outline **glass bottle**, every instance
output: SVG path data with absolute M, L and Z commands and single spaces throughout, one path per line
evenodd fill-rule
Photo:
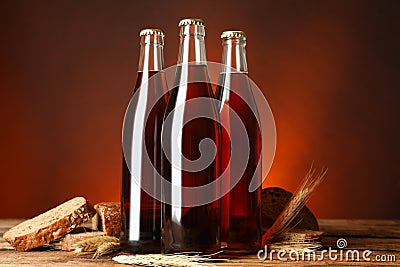
M 128 124 L 126 117 L 124 124 L 124 149 L 124 155 L 122 175 L 121 218 L 121 234 L 120 238 L 121 246 L 127 251 L 135 253 L 160 252 L 161 246 L 161 203 L 155 197 L 161 198 L 161 183 L 159 179 L 161 172 L 161 161 L 162 157 L 161 146 L 161 132 L 163 117 L 167 103 L 167 84 L 165 78 L 163 56 L 164 34 L 162 30 L 156 29 L 145 29 L 140 32 L 140 54 L 137 78 L 131 105 L 132 105 L 131 113 L 125 115 L 131 118 Z
M 189 252 L 198 252 L 211 253 L 220 250 L 220 202 L 217 198 L 219 188 L 215 182 L 220 172 L 220 145 L 221 136 L 218 113 L 210 81 L 206 62 L 205 43 L 205 28 L 204 21 L 199 19 L 184 19 L 179 22 L 180 32 L 180 43 L 177 69 L 173 88 L 170 95 L 163 126 L 163 155 L 162 176 L 171 183 L 169 187 L 163 189 L 162 215 L 163 219 L 162 238 L 162 253 Z M 212 183 L 207 192 L 196 189 L 192 191 L 183 189 L 182 187 L 198 187 Z M 211 201 L 209 204 L 195 205 L 196 201 L 203 199 L 207 194 Z M 166 144 L 170 144 L 169 148 L 164 146 L 164 139 Z M 194 166 L 196 162 L 203 166 Z M 212 159 L 209 162 L 209 155 Z
M 259 250 L 261 239 L 261 186 L 253 192 L 249 192 L 249 186 L 254 176 L 261 185 L 261 130 L 257 120 L 259 115 L 249 81 L 246 58 L 246 37 L 243 31 L 224 31 L 221 36 L 223 48 L 223 54 L 222 58 L 223 68 L 220 74 L 219 86 L 216 91 L 217 98 L 221 101 L 219 112 L 221 124 L 225 126 L 222 136 L 222 169 L 227 171 L 230 182 L 224 183 L 224 187 L 232 187 L 232 183 L 240 178 L 239 182 L 221 199 L 221 238 L 222 244 L 228 252 L 237 253 L 251 253 Z M 249 157 L 241 159 L 247 163 L 243 172 L 238 169 L 238 164 L 230 162 L 232 151 L 246 151 L 246 142 L 238 142 L 233 150 L 231 146 L 233 138 L 240 140 L 249 139 Z M 238 129 L 239 125 L 238 120 L 234 120 L 233 112 L 237 114 L 247 133 L 247 136 L 240 136 Z

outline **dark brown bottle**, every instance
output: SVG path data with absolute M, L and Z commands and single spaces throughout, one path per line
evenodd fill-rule
M 140 55 L 137 79 L 130 110 L 129 107 L 124 122 L 124 155 L 122 175 L 121 218 L 121 234 L 120 241 L 123 248 L 127 251 L 137 253 L 160 252 L 161 246 L 161 205 L 159 200 L 161 196 L 161 184 L 160 180 L 162 155 L 161 148 L 161 132 L 163 117 L 167 103 L 167 85 L 165 79 L 163 57 L 164 33 L 157 29 L 145 29 L 140 32 Z
M 220 160 L 221 136 L 218 113 L 209 77 L 206 61 L 204 37 L 204 21 L 197 19 L 185 19 L 180 21 L 180 43 L 178 63 L 175 80 L 175 86 L 171 91 L 167 108 L 164 118 L 163 133 L 163 142 L 170 143 L 169 147 L 163 147 L 164 151 L 162 170 L 163 177 L 172 184 L 163 188 L 163 194 L 162 215 L 163 219 L 162 240 L 162 253 L 189 252 L 200 252 L 211 253 L 220 250 L 220 203 L 218 199 L 219 187 L 215 182 L 220 173 Z M 190 191 L 190 189 L 208 184 L 211 185 L 205 192 L 197 189 Z M 209 198 L 210 202 L 197 205 L 204 198 Z M 189 190 L 181 189 L 186 186 Z M 194 164 L 197 160 L 199 165 Z M 209 156 L 214 156 L 209 160 Z
M 224 188 L 231 187 L 231 191 L 222 198 L 221 205 L 222 214 L 221 239 L 223 246 L 228 252 L 237 253 L 251 253 L 259 250 L 261 239 L 261 157 L 261 130 L 257 120 L 258 113 L 248 76 L 245 51 L 246 39 L 244 32 L 238 31 L 226 31 L 221 36 L 223 44 L 223 69 L 220 75 L 220 79 L 216 95 L 221 102 L 220 111 L 221 124 L 225 126 L 222 138 L 222 169 L 227 171 L 230 182 L 223 184 Z M 240 152 L 243 156 L 248 150 L 248 158 L 241 159 L 245 164 L 244 172 L 240 170 L 238 162 L 230 162 L 233 157 L 232 153 Z M 256 179 L 260 186 L 254 192 L 249 192 L 249 187 L 252 179 Z M 246 137 L 238 130 L 240 126 L 239 120 L 243 125 L 246 131 Z M 231 139 L 238 140 L 248 140 L 248 145 L 244 142 L 236 142 L 233 148 Z M 238 115 L 239 121 L 234 119 L 234 112 Z M 231 184 L 240 179 L 236 185 Z

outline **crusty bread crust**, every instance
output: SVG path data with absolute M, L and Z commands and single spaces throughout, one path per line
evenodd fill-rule
M 118 238 L 120 236 L 121 226 L 121 215 L 120 217 L 121 210 L 119 202 L 102 202 L 93 206 L 96 211 L 96 215 L 92 218 L 92 226 L 93 230 L 103 231 L 109 236 L 113 236 Z
M 94 211 L 87 200 L 82 197 L 76 197 L 48 211 L 33 218 L 23 222 L 4 233 L 3 238 L 13 246 L 17 251 L 25 251 L 48 244 L 54 240 L 62 237 L 83 223 L 89 220 L 94 215 Z

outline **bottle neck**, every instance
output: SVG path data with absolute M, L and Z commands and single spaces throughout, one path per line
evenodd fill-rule
M 180 41 L 178 61 L 177 64 L 179 65 L 186 64 L 190 62 L 196 64 L 206 64 L 206 60 L 205 39 L 204 40 L 205 33 L 205 29 L 203 25 L 185 25 L 180 27 Z
M 223 52 L 222 63 L 224 66 L 223 72 L 227 72 L 248 73 L 246 57 L 246 52 L 245 48 L 246 44 L 246 41 L 240 38 L 231 38 L 227 39 L 223 39 Z
M 163 45 L 163 37 L 160 35 L 155 34 L 149 35 L 141 36 L 140 47 L 140 55 L 139 60 L 138 71 L 142 72 L 153 71 L 160 71 L 164 69 Z

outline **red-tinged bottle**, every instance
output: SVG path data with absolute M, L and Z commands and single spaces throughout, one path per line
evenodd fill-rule
M 221 234 L 222 244 L 228 252 L 237 253 L 252 253 L 260 249 L 261 237 L 261 145 L 261 130 L 258 121 L 258 113 L 254 97 L 249 82 L 245 50 L 246 42 L 245 32 L 240 31 L 225 31 L 221 36 L 223 47 L 223 55 L 222 60 L 223 66 L 217 91 L 217 98 L 221 101 L 220 112 L 221 123 L 224 127 L 222 138 L 222 169 L 227 171 L 230 182 L 222 184 L 224 188 L 233 187 L 229 193 L 224 196 L 221 201 L 222 219 Z M 240 152 L 244 155 L 245 150 L 249 151 L 248 158 L 241 159 L 245 163 L 244 172 L 240 170 L 239 164 L 230 161 L 233 157 L 232 153 Z M 260 186 L 254 192 L 249 192 L 250 182 L 255 178 Z M 238 130 L 241 126 L 241 122 L 247 132 L 246 137 Z M 234 148 L 231 140 L 246 140 L 250 143 L 236 142 Z M 233 183 L 240 178 L 239 182 L 234 187 Z M 239 119 L 234 120 L 236 113 Z
M 210 82 L 206 60 L 204 36 L 205 36 L 204 21 L 197 19 L 185 19 L 180 21 L 180 43 L 178 63 L 175 79 L 174 87 L 171 91 L 163 125 L 163 146 L 164 152 L 162 170 L 163 177 L 172 184 L 163 188 L 163 194 L 162 215 L 163 219 L 162 240 L 162 253 L 188 252 L 197 252 L 212 253 L 220 250 L 220 201 L 218 200 L 219 188 L 216 181 L 220 173 L 220 164 L 221 132 L 216 102 Z M 208 186 L 207 190 L 202 191 L 195 187 Z
M 121 232 L 120 241 L 123 248 L 127 251 L 137 253 L 160 252 L 161 246 L 161 205 L 159 200 L 161 195 L 161 184 L 160 180 L 162 155 L 161 146 L 161 132 L 163 117 L 167 103 L 167 84 L 165 78 L 163 56 L 164 32 L 158 29 L 145 29 L 140 32 L 140 54 L 137 80 L 131 105 L 132 109 L 127 111 L 124 126 L 124 151 L 121 204 Z

